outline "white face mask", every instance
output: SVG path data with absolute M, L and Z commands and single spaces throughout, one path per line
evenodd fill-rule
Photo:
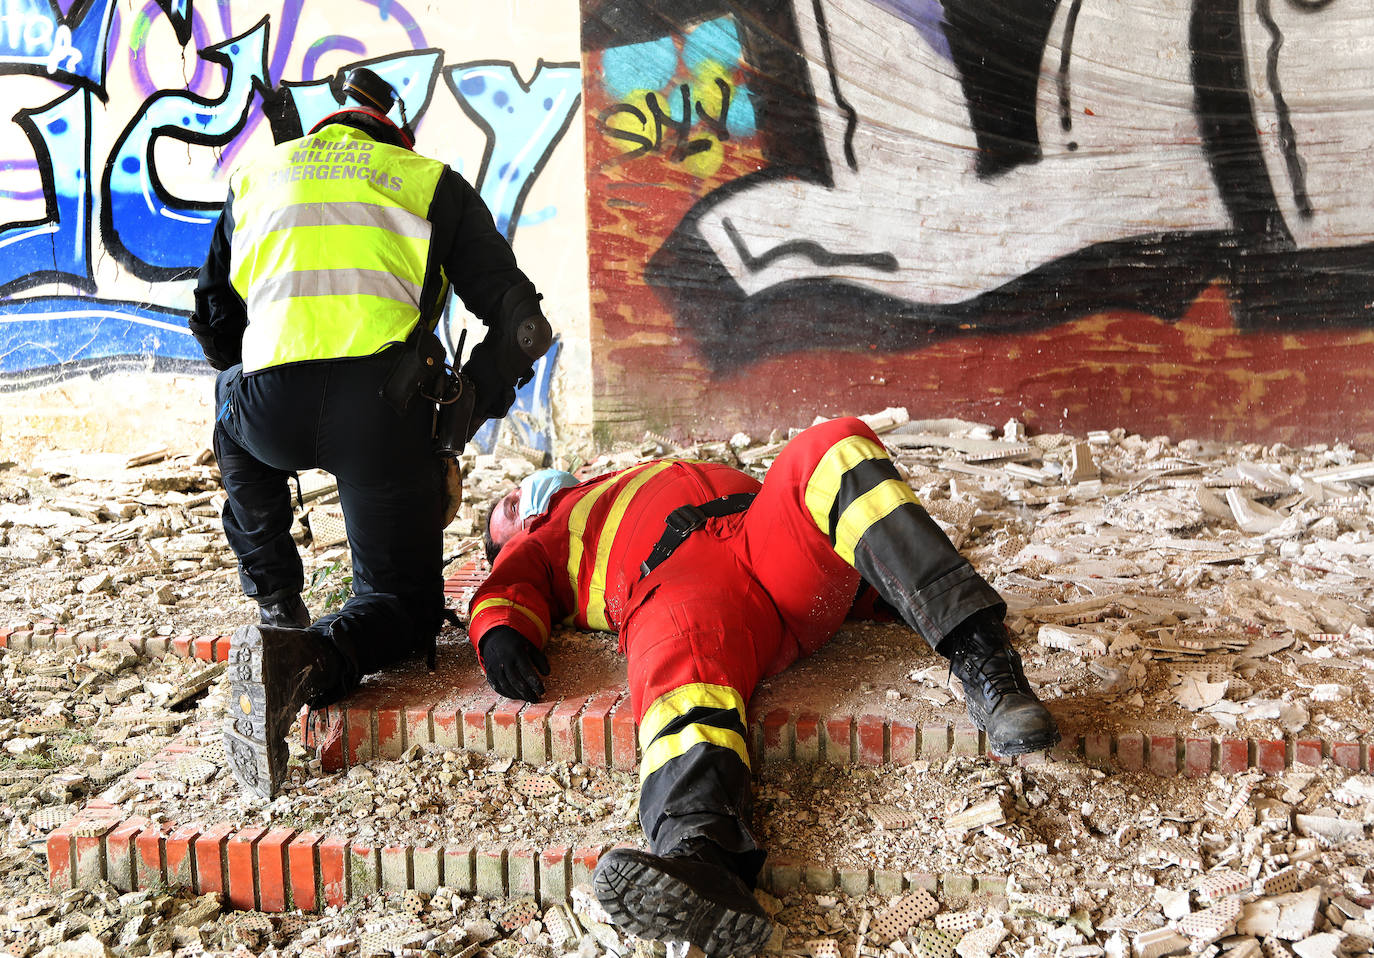
M 520 484 L 521 495 L 518 516 L 522 526 L 532 517 L 543 514 L 547 510 L 553 494 L 562 489 L 579 484 L 578 480 L 568 472 L 552 469 L 544 469 L 535 472 L 523 479 Z

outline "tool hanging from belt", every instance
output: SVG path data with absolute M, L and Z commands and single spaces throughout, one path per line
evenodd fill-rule
M 708 519 L 744 512 L 755 498 L 756 493 L 737 493 L 720 497 L 697 506 L 693 505 L 680 506 L 669 513 L 665 519 L 666 529 L 641 566 L 641 575 L 646 576 L 667 558 L 695 531 L 701 528 Z

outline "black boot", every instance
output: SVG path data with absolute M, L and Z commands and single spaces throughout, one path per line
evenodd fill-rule
M 329 639 L 313 631 L 265 626 L 242 626 L 232 635 L 228 663 L 230 694 L 224 732 L 224 742 L 229 765 L 241 787 L 270 800 L 284 780 L 288 754 L 285 740 L 303 704 L 322 707 L 340 699 L 358 683 L 350 675 L 344 660 Z
M 772 933 L 771 922 L 745 882 L 726 864 L 727 854 L 706 842 L 697 842 L 662 857 L 640 849 L 616 848 L 600 857 L 593 878 L 597 899 L 624 932 L 648 940 L 689 941 L 711 958 L 746 958 L 757 953 Z
M 294 628 L 305 629 L 311 625 L 312 620 L 309 612 L 299 595 L 293 595 L 279 601 L 260 605 L 260 624 L 280 628 Z
M 940 651 L 950 659 L 952 673 L 961 679 L 969 715 L 977 726 L 986 732 L 989 749 L 997 755 L 1006 756 L 1024 754 L 1049 748 L 1061 741 L 1056 721 L 1037 697 L 1025 677 L 1019 654 L 1012 648 L 1008 631 L 1000 620 L 990 615 L 980 614 L 941 643 Z

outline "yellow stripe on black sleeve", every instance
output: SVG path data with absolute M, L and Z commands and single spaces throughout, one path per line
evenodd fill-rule
M 890 461 L 885 451 L 879 444 L 864 436 L 847 436 L 833 445 L 824 454 L 811 475 L 805 491 L 805 504 L 817 527 L 833 541 L 833 515 L 835 511 L 836 500 L 846 475 L 857 466 L 875 460 Z
M 873 524 L 880 521 L 902 505 L 917 503 L 917 499 L 908 485 L 899 478 L 886 480 L 863 494 L 843 508 L 834 530 L 834 545 L 836 553 L 852 566 L 855 561 L 855 549 L 858 542 Z
M 640 772 L 641 781 L 666 763 L 702 743 L 727 749 L 737 754 L 747 767 L 749 760 L 745 736 L 745 703 L 742 695 L 733 687 L 704 683 L 693 683 L 676 688 L 656 699 L 646 710 L 640 723 L 639 738 L 643 755 Z
M 640 770 L 641 782 L 671 760 L 683 755 L 692 748 L 702 743 L 731 751 L 748 767 L 749 758 L 744 736 L 737 731 L 709 725 L 693 724 L 676 733 L 659 737 L 643 753 Z
M 652 741 L 672 722 L 698 708 L 735 711 L 742 729 L 745 719 L 745 702 L 739 691 L 731 687 L 706 683 L 690 683 L 673 689 L 662 695 L 647 707 L 640 722 L 639 735 L 641 749 L 647 749 Z

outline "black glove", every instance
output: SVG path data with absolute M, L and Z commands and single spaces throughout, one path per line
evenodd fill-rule
M 509 378 L 510 371 L 503 371 L 499 347 L 486 340 L 476 345 L 462 368 L 462 372 L 472 383 L 475 388 L 475 400 L 472 416 L 472 433 L 486 420 L 502 418 L 509 410 L 516 400 L 516 384 L 526 383 L 533 374 L 532 365 L 516 371 L 516 382 Z
M 495 626 L 482 636 L 478 647 L 479 655 L 488 682 L 495 691 L 508 698 L 539 702 L 545 690 L 539 675 L 548 675 L 550 670 L 546 655 L 510 626 Z
M 241 362 L 241 339 L 223 336 L 210 325 L 201 323 L 193 316 L 188 322 L 189 330 L 200 346 L 205 357 L 214 370 L 222 371 Z

